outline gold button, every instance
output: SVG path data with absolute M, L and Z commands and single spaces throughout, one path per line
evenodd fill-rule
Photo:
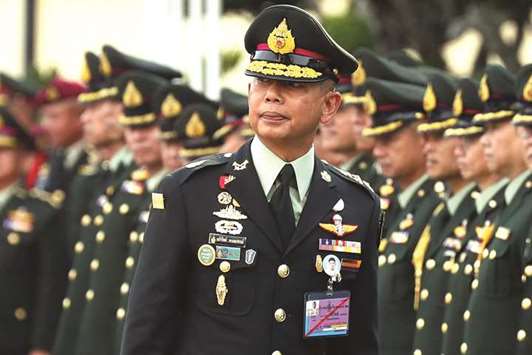
M 524 341 L 526 337 L 526 335 L 527 335 L 525 330 L 521 329 L 517 332 L 517 340 L 520 342 Z
M 75 245 L 74 249 L 76 254 L 79 254 L 83 252 L 84 248 L 84 243 L 80 241 L 78 241 Z
M 489 254 L 489 259 L 491 260 L 495 259 L 497 254 L 496 251 L 497 250 L 491 250 Z
M 532 265 L 527 265 L 525 268 L 525 275 L 528 277 L 532 276 Z
M 116 317 L 119 321 L 120 320 L 124 319 L 126 312 L 124 308 L 119 308 L 118 310 L 117 308 Z
M 473 266 L 471 264 L 467 264 L 465 267 L 464 272 L 465 275 L 470 275 L 473 271 Z
M 106 202 L 103 207 L 103 210 L 104 214 L 108 214 L 112 212 L 113 208 L 113 205 L 111 203 L 107 202 Z
M 420 296 L 422 300 L 426 300 L 427 299 L 429 295 L 429 291 L 427 289 L 423 289 L 420 294 Z
M 63 309 L 67 309 L 70 308 L 71 304 L 71 300 L 68 298 L 64 298 L 62 304 Z
M 469 310 L 466 310 L 463 315 L 463 317 L 464 321 L 468 321 L 469 320 L 471 315 Z
M 120 290 L 121 294 L 125 295 L 126 294 L 129 292 L 129 284 L 125 282 L 121 284 Z
M 283 354 L 279 351 L 277 350 L 273 352 L 272 351 L 272 355 L 281 355 Z
M 142 245 L 144 238 L 144 232 L 142 232 L 141 234 L 140 232 L 139 239 L 139 240 Z
M 104 220 L 103 216 L 101 215 L 97 215 L 94 219 L 94 225 L 99 226 L 101 226 L 103 224 Z
M 122 204 L 121 204 L 119 208 L 119 212 L 120 214 L 124 215 L 128 213 L 130 208 L 128 204 L 124 203 Z
M 95 239 L 96 237 L 96 242 L 100 244 L 103 243 L 106 237 L 104 232 L 102 231 L 98 231 L 96 234 Z
M 274 313 L 275 320 L 280 323 L 284 322 L 286 319 L 286 313 L 282 308 L 278 308 Z
M 453 296 L 451 292 L 447 292 L 445 296 L 445 302 L 446 304 L 450 304 L 452 302 Z
M 85 296 L 87 301 L 92 301 L 94 299 L 95 295 L 94 291 L 91 289 L 90 289 L 86 292 Z
M 380 255 L 378 259 L 378 264 L 379 266 L 383 266 L 386 262 L 386 256 L 384 255 Z
M 476 278 L 475 280 L 473 280 L 471 284 L 471 288 L 474 290 L 478 288 L 479 282 L 478 278 L 477 280 Z
M 82 226 L 88 226 L 91 222 L 91 218 L 88 214 L 84 214 L 86 215 L 83 215 L 80 222 Z
M 432 270 L 436 265 L 436 261 L 434 259 L 430 259 L 426 261 L 425 265 L 428 270 Z
M 69 270 L 68 274 L 68 278 L 70 281 L 74 281 L 77 277 L 77 271 L 74 269 L 70 269 L 72 270 Z
M 220 263 L 219 268 L 221 272 L 225 273 L 229 272 L 231 268 L 231 264 L 227 261 L 224 261 Z
M 461 344 L 460 349 L 460 350 L 462 354 L 466 354 L 468 349 L 468 347 L 467 342 L 466 344 L 465 342 Z
M 93 259 L 90 264 L 90 267 L 92 271 L 97 271 L 100 265 L 99 260 L 97 259 Z
M 425 323 L 424 319 L 420 318 L 418 319 L 417 319 L 416 323 L 416 327 L 419 331 L 420 330 L 424 327 Z
M 106 195 L 110 196 L 111 195 L 113 194 L 115 190 L 114 186 L 110 185 L 112 186 L 108 186 L 106 189 Z
M 134 243 L 138 241 L 139 237 L 138 232 L 134 231 L 132 231 L 129 236 L 130 242 Z
M 283 264 L 278 267 L 277 272 L 279 276 L 279 277 L 283 278 L 287 278 L 289 276 L 290 270 L 288 266 L 289 265 Z
M 474 265 L 475 270 L 476 269 L 479 269 L 480 267 L 480 260 L 476 260 L 473 265 Z
M 24 308 L 20 307 L 18 308 L 16 308 L 14 313 L 15 317 L 18 321 L 22 321 L 26 319 L 27 317 L 27 312 Z
M 414 349 L 413 355 L 422 355 L 422 351 L 420 349 L 416 349 L 415 351 Z
M 389 264 L 393 264 L 396 260 L 396 255 L 392 253 L 393 254 L 388 255 L 387 261 Z
M 484 249 L 483 252 L 482 256 L 484 259 L 488 257 L 489 255 L 489 251 L 488 249 Z
M 444 323 L 442 323 L 441 327 L 441 331 L 444 335 L 447 331 L 448 329 L 448 325 L 445 321 Z
M 456 274 L 460 269 L 460 264 L 458 263 L 454 263 L 452 264 L 452 268 L 451 272 L 454 274 Z
M 521 304 L 521 306 L 523 310 L 529 310 L 532 304 L 532 300 L 529 298 L 523 298 Z
M 526 283 L 527 279 L 526 275 L 522 274 L 524 275 L 521 275 L 521 279 L 522 283 Z
M 20 240 L 20 236 L 16 233 L 12 232 L 8 234 L 7 239 L 8 243 L 13 246 L 19 244 Z
M 443 266 L 443 270 L 447 272 L 450 272 L 453 266 L 453 262 L 454 261 L 448 260 L 444 262 Z
M 131 268 L 133 267 L 135 263 L 135 259 L 133 257 L 129 256 L 126 260 L 125 264 L 126 268 L 130 269 Z

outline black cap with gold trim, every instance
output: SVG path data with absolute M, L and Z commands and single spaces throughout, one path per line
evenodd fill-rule
M 119 119 L 119 123 L 124 126 L 133 127 L 140 127 L 149 126 L 156 123 L 157 116 L 153 109 L 152 101 L 154 93 L 162 87 L 167 85 L 168 81 L 163 78 L 154 75 L 139 71 L 130 71 L 121 75 L 117 79 L 117 85 L 119 92 L 119 96 L 123 105 L 123 114 Z
M 113 84 L 111 80 L 102 73 L 101 68 L 101 59 L 94 53 L 89 51 L 85 53 L 83 66 L 82 69 L 82 79 L 87 87 L 87 92 L 81 93 L 78 97 L 78 101 L 81 103 L 87 104 L 105 99 L 117 99 L 118 89 Z
M 221 122 L 217 117 L 216 110 L 208 105 L 199 103 L 190 105 L 184 109 L 176 121 L 175 129 L 177 133 L 177 139 L 182 145 L 180 155 L 184 158 L 191 160 L 207 155 L 216 154 L 223 143 L 223 139 L 216 139 L 214 136 L 215 132 L 221 128 Z
M 478 85 L 474 80 L 467 78 L 459 80 L 456 93 L 453 102 L 453 114 L 458 120 L 455 125 L 445 130 L 444 135 L 446 137 L 480 136 L 484 131 L 484 125 L 473 123 L 473 117 L 477 114 L 482 112 L 483 108 L 483 104 L 478 94 Z
M 0 107 L 0 148 L 22 148 L 32 150 L 36 149 L 35 142 L 32 136 L 19 124 L 15 118 L 6 108 Z
M 248 103 L 248 97 L 232 90 L 228 88 L 224 88 L 221 90 L 220 101 L 220 106 L 217 113 L 217 117 L 221 122 L 222 126 L 214 135 L 215 138 L 221 138 L 226 136 L 235 130 L 240 128 L 244 124 L 243 119 L 247 116 L 249 108 Z
M 408 67 L 418 67 L 424 64 L 421 59 L 417 57 L 413 54 L 407 49 L 397 49 L 399 50 L 394 50 L 388 53 L 386 56 L 387 59 L 403 66 Z
M 454 115 L 452 107 L 456 89 L 456 85 L 454 79 L 443 72 L 435 73 L 428 74 L 429 82 L 426 87 L 423 99 L 423 108 L 426 114 L 426 121 L 418 126 L 418 132 L 423 133 L 443 133 L 445 129 L 454 126 L 458 120 Z
M 161 140 L 170 141 L 177 139 L 177 134 L 175 130 L 175 122 L 184 109 L 189 105 L 197 103 L 202 103 L 216 110 L 218 106 L 217 103 L 210 100 L 202 94 L 185 85 L 179 84 L 171 84 L 164 87 L 161 87 L 155 94 L 152 101 L 153 109 L 159 118 L 159 124 L 161 131 Z
M 532 64 L 528 64 L 521 68 L 517 75 L 516 86 L 516 96 L 518 97 L 518 101 L 514 107 L 518 112 L 513 118 L 512 122 L 516 125 L 532 126 Z
M 355 58 L 338 45 L 313 16 L 300 8 L 290 5 L 274 5 L 263 10 L 254 20 L 247 31 L 245 37 L 245 45 L 247 52 L 251 54 L 251 61 L 246 70 L 246 75 L 287 81 L 308 82 L 319 82 L 329 79 L 336 81 L 339 73 L 349 75 L 355 71 L 357 64 Z
M 479 95 L 484 104 L 484 113 L 475 114 L 474 121 L 481 123 L 499 120 L 508 120 L 512 118 L 515 113 L 512 107 L 516 101 L 515 90 L 515 76 L 508 70 L 500 65 L 488 65 L 485 70 L 480 82 Z
M 372 126 L 363 130 L 363 136 L 377 136 L 387 134 L 398 130 L 412 123 L 424 118 L 423 107 L 423 102 L 424 88 L 419 86 L 376 79 L 370 78 L 366 81 L 367 92 L 366 110 L 372 116 L 373 120 Z

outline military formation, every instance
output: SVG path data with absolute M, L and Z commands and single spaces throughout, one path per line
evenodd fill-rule
M 479 78 L 459 78 L 410 57 L 405 51 L 385 57 L 363 47 L 353 53 L 359 66 L 353 74 L 329 70 L 343 103 L 332 121 L 321 124 L 312 146 L 319 158 L 308 174 L 324 185 L 312 184 L 310 201 L 317 214 L 328 201 L 328 185 L 336 184 L 344 195 L 335 204 L 328 219 L 308 226 L 335 235 L 337 239 L 320 239 L 319 250 L 332 252 L 312 254 L 312 260 L 293 245 L 302 232 L 298 224 L 315 223 L 304 207 L 307 195 L 301 195 L 300 207 L 292 201 L 295 220 L 262 213 L 257 191 L 263 189 L 250 166 L 261 167 L 250 158 L 260 153 L 248 115 L 248 97 L 225 88 L 216 102 L 187 85 L 184 74 L 173 68 L 127 54 L 106 44 L 98 53 L 86 52 L 80 83 L 57 76 L 40 88 L 0 73 L 0 284 L 0 355 L 120 355 L 130 296 L 147 226 L 152 211 L 171 209 L 186 216 L 186 226 L 158 214 L 152 223 L 150 238 L 170 237 L 186 227 L 196 231 L 188 244 L 181 237 L 168 247 L 192 250 L 169 258 L 168 250 L 160 250 L 160 260 L 151 248 L 138 282 L 153 287 L 159 280 L 169 288 L 194 285 L 174 299 L 149 299 L 146 304 L 168 305 L 167 324 L 174 324 L 170 312 L 194 313 L 196 320 L 183 329 L 171 327 L 151 328 L 139 337 L 188 337 L 204 343 L 186 342 L 181 346 L 191 354 L 213 339 L 231 342 L 248 354 L 247 334 L 302 316 L 302 309 L 274 309 L 259 296 L 277 288 L 290 300 L 290 287 L 271 282 L 252 290 L 246 286 L 260 279 L 289 279 L 326 272 L 332 283 L 352 282 L 360 289 L 373 273 L 358 273 L 371 259 L 350 258 L 361 252 L 356 241 L 325 245 L 359 229 L 368 234 L 376 228 L 341 221 L 352 200 L 363 201 L 374 191 L 380 198 L 380 233 L 372 304 L 376 303 L 378 353 L 387 355 L 532 354 L 532 63 L 513 73 L 500 65 L 488 64 Z M 270 38 L 292 39 L 300 15 L 293 15 L 295 20 L 259 18 L 246 37 L 246 48 L 255 57 L 246 74 L 262 79 L 280 68 L 267 66 L 272 48 L 286 48 L 286 43 L 271 44 Z M 352 302 L 350 335 L 354 340 L 327 347 L 326 341 L 315 340 L 316 354 L 376 354 L 368 330 L 356 321 L 371 313 Z M 304 330 L 287 326 L 270 336 L 285 349 L 267 352 L 277 355 L 302 354 Z M 242 330 L 241 338 L 224 339 L 224 331 L 207 325 L 215 319 L 233 337 L 232 327 L 251 310 L 257 315 L 257 327 Z M 281 235 L 265 245 L 251 239 L 262 231 L 246 227 L 244 209 L 270 235 Z M 272 245 L 294 255 L 270 271 Z M 178 177 L 180 190 L 161 184 L 166 176 Z M 179 271 L 172 280 L 158 279 L 168 267 Z M 215 225 L 216 233 L 205 233 L 214 214 L 222 218 Z M 363 187 L 350 195 L 345 178 Z M 192 298 L 197 311 L 178 310 Z M 187 201 L 186 210 L 171 200 Z M 290 342 L 282 340 L 282 332 L 294 337 Z M 327 266 L 343 271 L 327 273 Z M 135 300 L 144 295 L 141 285 Z M 296 223 L 296 231 L 283 227 Z M 205 268 L 220 260 L 218 268 Z M 268 317 L 254 309 L 263 307 Z M 302 184 L 295 165 L 298 187 Z M 300 57 L 311 52 L 300 49 Z M 171 231 L 156 223 L 167 223 Z M 342 55 L 331 51 L 333 59 Z M 144 312 L 137 303 L 134 310 Z

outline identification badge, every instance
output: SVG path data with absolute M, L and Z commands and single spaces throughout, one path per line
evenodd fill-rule
M 240 261 L 240 259 L 241 249 L 237 247 L 233 247 L 223 246 L 216 245 L 216 259 L 222 260 L 239 261 Z
M 219 244 L 231 246 L 241 247 L 245 247 L 247 238 L 245 237 L 239 236 L 227 235 L 215 233 L 209 233 L 209 244 Z
M 337 291 L 333 292 L 309 292 L 304 294 L 304 338 L 344 336 L 349 334 L 349 319 L 350 301 L 351 295 L 349 291 Z

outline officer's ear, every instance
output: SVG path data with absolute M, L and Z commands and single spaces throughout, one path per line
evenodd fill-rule
M 324 97 L 321 107 L 322 113 L 321 111 L 320 124 L 326 124 L 330 123 L 341 106 L 342 100 L 341 94 L 334 89 L 334 83 L 332 80 L 328 80 L 321 84 Z

